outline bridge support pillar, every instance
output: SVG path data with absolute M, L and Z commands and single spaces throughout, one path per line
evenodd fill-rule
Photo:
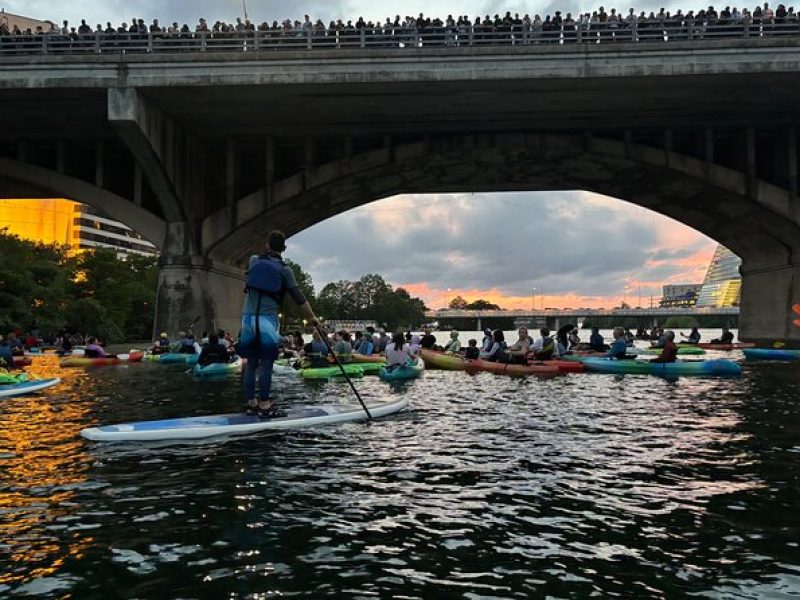
M 184 331 L 192 324 L 197 337 L 204 331 L 212 331 L 222 328 L 235 334 L 239 330 L 240 314 L 242 304 L 243 272 L 235 267 L 220 264 L 199 256 L 162 255 L 159 262 L 160 270 L 154 326 L 156 335 L 163 330 L 173 336 L 179 331 Z
M 759 346 L 771 347 L 775 342 L 781 342 L 791 348 L 800 348 L 800 327 L 794 324 L 794 319 L 800 319 L 800 314 L 795 314 L 792 308 L 795 304 L 800 303 L 800 265 L 789 265 L 767 268 L 750 268 L 743 264 L 740 269 L 742 280 L 739 338 L 744 341 L 754 342 Z
M 477 320 L 477 330 L 479 331 L 483 331 L 482 320 L 482 318 L 478 317 Z

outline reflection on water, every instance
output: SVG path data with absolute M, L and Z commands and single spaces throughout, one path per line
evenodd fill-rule
M 36 374 L 62 376 L 65 383 L 41 396 L 4 400 L 0 405 L 0 594 L 87 598 L 130 597 L 256 598 L 275 595 L 305 597 L 608 597 L 758 597 L 800 594 L 799 398 L 800 365 L 759 365 L 737 380 L 681 379 L 673 382 L 651 377 L 578 375 L 541 380 L 429 371 L 419 380 L 391 388 L 372 376 L 356 383 L 366 398 L 408 393 L 412 409 L 387 420 L 221 441 L 114 446 L 84 442 L 77 431 L 92 424 L 236 410 L 239 400 L 238 381 L 196 382 L 180 369 L 147 364 L 89 370 L 59 371 L 55 363 L 35 362 Z M 288 402 L 347 402 L 349 389 L 341 383 L 312 384 L 281 376 L 274 385 Z

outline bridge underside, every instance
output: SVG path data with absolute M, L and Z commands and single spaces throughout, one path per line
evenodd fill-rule
M 9 115 L 0 144 L 0 197 L 65 197 L 87 203 L 126 223 L 161 248 L 162 272 L 156 328 L 173 332 L 199 316 L 204 327 L 238 328 L 242 265 L 261 245 L 268 229 L 281 228 L 291 235 L 341 212 L 400 193 L 585 190 L 618 198 L 672 217 L 723 243 L 743 259 L 741 337 L 764 343 L 782 340 L 800 347 L 800 329 L 792 325 L 791 305 L 800 300 L 800 211 L 798 207 L 798 138 L 795 113 L 800 101 L 800 62 L 793 41 L 773 41 L 678 48 L 634 48 L 528 49 L 391 53 L 286 53 L 277 62 L 272 56 L 102 56 L 81 71 L 83 57 L 1 59 L 0 113 Z

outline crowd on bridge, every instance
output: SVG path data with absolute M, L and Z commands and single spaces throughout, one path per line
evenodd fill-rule
M 306 14 L 302 20 L 264 21 L 258 24 L 238 17 L 234 23 L 218 21 L 211 24 L 201 17 L 193 27 L 175 22 L 164 26 L 157 18 L 148 23 L 138 16 L 117 26 L 109 22 L 92 27 L 85 19 L 77 26 L 65 20 L 60 26 L 22 30 L 15 25 L 10 28 L 0 20 L 0 32 L 5 50 L 24 51 L 46 41 L 53 50 L 83 50 L 136 49 L 137 42 L 146 51 L 152 51 L 154 42 L 162 49 L 171 41 L 173 47 L 188 46 L 201 39 L 204 49 L 215 46 L 230 48 L 231 39 L 242 50 L 261 48 L 284 46 L 337 47 L 350 45 L 387 47 L 448 46 L 483 44 L 511 44 L 662 40 L 702 37 L 800 33 L 800 23 L 794 8 L 779 4 L 773 9 L 768 2 L 751 9 L 727 6 L 719 12 L 712 6 L 696 11 L 671 13 L 663 8 L 656 12 L 637 11 L 631 7 L 626 13 L 601 7 L 594 11 L 577 14 L 558 11 L 544 16 L 506 12 L 472 19 L 465 15 L 430 18 L 424 15 L 388 18 L 373 22 L 360 17 L 356 21 L 337 19 L 327 23 Z

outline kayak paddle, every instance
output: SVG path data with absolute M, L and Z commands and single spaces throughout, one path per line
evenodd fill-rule
M 334 361 L 339 368 L 343 376 L 347 381 L 356 397 L 359 401 L 366 414 L 371 421 L 373 418 L 351 379 L 347 374 L 342 364 L 334 353 L 326 334 L 320 328 L 319 324 L 315 323 L 315 328 L 320 335 Z

